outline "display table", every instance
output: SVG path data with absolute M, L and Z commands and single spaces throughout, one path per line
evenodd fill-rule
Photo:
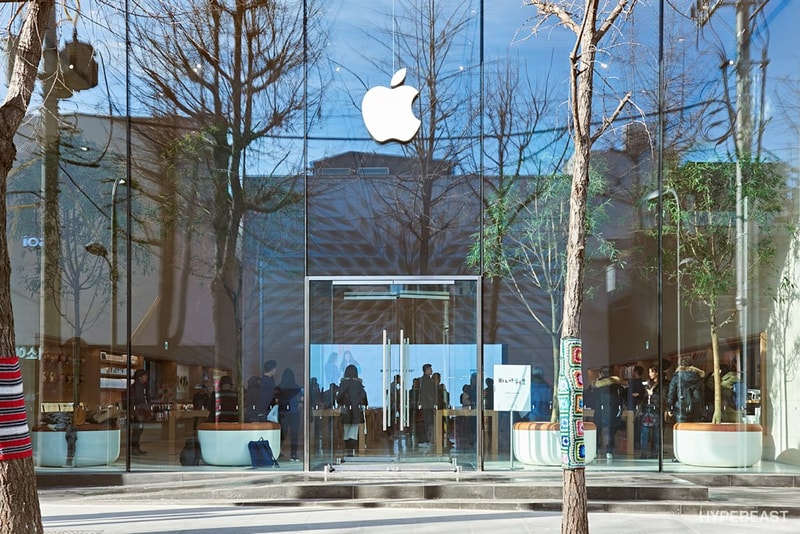
M 339 422 L 339 418 L 341 414 L 339 408 L 316 408 L 312 410 L 312 417 L 318 417 L 327 424 L 323 425 L 327 433 L 328 445 L 335 451 L 338 444 L 344 450 L 344 444 L 342 439 L 343 431 L 343 427 Z M 367 446 L 363 424 L 359 424 L 358 437 L 358 449 L 362 455 L 365 453 Z M 380 410 L 377 410 L 376 414 L 380 415 Z M 320 431 L 324 432 L 321 425 Z
M 434 423 L 434 449 L 436 454 L 439 455 L 443 453 L 443 424 L 444 418 L 455 417 L 470 417 L 475 418 L 477 415 L 477 411 L 473 409 L 463 408 L 452 408 L 448 409 L 437 410 Z M 497 454 L 499 449 L 498 444 L 498 418 L 499 412 L 490 410 L 483 410 L 484 434 L 484 438 L 488 435 L 489 439 L 484 439 L 484 444 L 489 454 Z
M 197 418 L 200 418 L 204 420 L 208 418 L 210 412 L 207 410 L 173 410 L 169 412 L 167 429 L 168 427 L 168 452 L 170 457 L 176 455 L 177 425 L 180 420 L 193 420 Z
M 626 455 L 633 457 L 634 455 L 634 448 L 635 444 L 638 439 L 634 432 L 635 415 L 633 410 L 623 410 L 622 415 L 622 419 L 626 424 L 625 428 L 626 430 Z M 584 410 L 584 421 L 594 420 L 594 409 L 586 408 Z M 601 439 L 600 435 L 597 439 Z
M 107 425 L 86 424 L 76 427 L 76 434 L 75 451 L 71 467 L 78 467 L 108 465 L 116 461 L 120 454 L 120 428 L 111 428 Z M 32 438 L 34 461 L 37 466 L 48 467 L 70 467 L 67 463 L 67 447 L 66 432 L 40 429 L 32 432 Z
M 198 424 L 198 435 L 203 461 L 209 465 L 232 466 L 246 466 L 251 465 L 251 461 L 248 446 L 249 441 L 267 440 L 276 459 L 280 456 L 280 446 L 281 442 L 280 427 L 279 423 L 269 422 L 239 423 L 206 423 Z

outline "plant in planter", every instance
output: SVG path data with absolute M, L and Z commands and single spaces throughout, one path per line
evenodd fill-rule
M 663 229 L 665 235 L 680 233 L 677 237 L 681 248 L 664 249 L 665 263 L 673 264 L 677 254 L 686 259 L 679 264 L 680 272 L 674 274 L 688 305 L 697 304 L 705 313 L 701 319 L 707 325 L 711 348 L 714 398 L 710 424 L 719 426 L 723 421 L 723 381 L 719 334 L 720 328 L 736 319 L 737 307 L 731 306 L 732 296 L 737 285 L 737 277 L 760 271 L 769 266 L 774 256 L 774 221 L 782 206 L 784 179 L 777 164 L 754 161 L 732 162 L 689 162 L 673 172 L 665 185 L 676 193 L 672 198 L 664 196 L 664 206 L 670 217 Z M 689 424 L 680 424 L 675 427 L 675 453 L 678 460 L 696 465 L 741 466 L 753 461 L 751 457 L 743 458 L 711 459 L 713 449 L 735 450 L 757 445 L 760 457 L 760 428 L 756 425 L 740 425 L 738 431 L 758 433 L 757 443 L 748 437 L 743 442 L 730 431 L 738 429 L 702 427 Z M 742 202 L 741 195 L 747 198 L 752 225 L 757 231 L 758 241 L 749 245 L 747 265 L 736 265 L 741 245 L 737 237 L 740 226 L 736 222 L 737 205 Z M 690 198 L 693 202 L 691 211 L 678 203 Z M 704 434 L 716 430 L 727 434 Z M 683 431 L 691 431 L 691 435 L 677 435 Z M 741 182 L 741 191 L 733 185 Z M 698 454 L 705 449 L 710 455 Z M 729 421 L 739 417 L 724 417 Z M 720 445 L 720 438 L 728 445 Z
M 769 266 L 774 255 L 774 219 L 783 206 L 784 178 L 777 165 L 763 162 L 740 163 L 708 162 L 690 162 L 673 172 L 665 185 L 676 192 L 674 198 L 664 196 L 664 206 L 670 217 L 663 227 L 664 235 L 675 234 L 680 226 L 680 250 L 664 247 L 665 264 L 673 264 L 672 255 L 679 254 L 684 259 L 679 267 L 682 271 L 674 274 L 681 286 L 686 304 L 698 304 L 706 311 L 702 319 L 707 325 L 712 350 L 714 395 L 712 423 L 720 423 L 723 419 L 723 402 L 719 332 L 721 328 L 735 319 L 736 313 L 729 304 L 737 282 L 736 275 L 737 240 L 735 218 L 737 199 L 735 184 L 737 172 L 742 172 L 744 177 L 742 181 L 753 225 L 757 227 L 758 241 L 749 245 L 750 263 L 744 267 L 747 275 Z M 675 201 L 692 198 L 693 208 L 690 212 Z

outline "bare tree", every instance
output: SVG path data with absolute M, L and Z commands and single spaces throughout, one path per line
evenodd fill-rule
M 15 355 L 15 333 L 10 284 L 11 270 L 6 227 L 7 207 L 6 203 L 7 179 L 14 162 L 16 153 L 14 137 L 26 114 L 35 84 L 45 30 L 54 7 L 53 0 L 41 0 L 28 2 L 20 32 L 8 90 L 0 109 L 0 226 L 0 317 L 0 355 Z M 0 382 L 0 407 L 14 416 L 5 418 L 3 438 L 0 442 L 0 528 L 2 532 L 15 534 L 43 532 L 30 440 L 30 433 L 25 418 L 19 362 L 16 357 L 4 358 L 3 362 L 9 365 L 12 376 L 10 380 Z
M 307 20 L 311 20 L 312 4 L 257 0 L 235 1 L 210 0 L 177 5 L 173 2 L 158 0 L 150 4 L 154 8 L 133 23 L 133 33 L 139 44 L 137 61 L 143 71 L 146 85 L 144 99 L 149 97 L 154 114 L 186 118 L 206 140 L 204 154 L 197 160 L 209 162 L 195 185 L 201 212 L 206 213 L 215 249 L 213 262 L 212 287 L 216 358 L 233 355 L 238 367 L 237 376 L 241 377 L 242 335 L 242 275 L 241 240 L 243 218 L 248 211 L 274 212 L 300 200 L 301 196 L 285 187 L 275 187 L 272 180 L 244 180 L 246 150 L 264 138 L 291 131 L 305 112 L 316 105 L 308 99 L 303 81 L 303 68 L 316 60 L 317 54 L 307 45 Z M 275 161 L 283 162 L 285 156 L 275 155 Z
M 484 236 L 477 236 L 468 256 L 468 265 L 476 266 L 483 262 L 482 271 L 491 280 L 488 292 L 489 308 L 486 333 L 488 343 L 494 343 L 497 338 L 498 323 L 497 318 L 502 283 L 508 273 L 505 253 L 506 237 L 523 210 L 537 198 L 553 170 L 563 164 L 567 143 L 561 143 L 566 135 L 566 128 L 549 129 L 544 133 L 536 132 L 537 128 L 551 112 L 553 99 L 546 81 L 536 88 L 531 85 L 525 71 L 518 68 L 519 62 L 504 61 L 495 65 L 489 72 L 484 106 L 487 126 L 486 145 L 487 177 L 484 181 L 487 192 L 483 206 L 485 221 Z M 551 150 L 556 151 L 552 163 L 547 164 L 537 159 L 532 162 L 531 153 L 550 155 Z M 530 180 L 526 175 L 532 173 L 538 176 Z
M 469 132 L 477 112 L 474 78 L 471 68 L 455 69 L 454 59 L 468 44 L 470 26 L 475 21 L 467 5 L 448 6 L 428 0 L 403 7 L 396 15 L 396 29 L 386 30 L 392 39 L 376 40 L 376 45 L 392 50 L 390 57 L 399 65 L 407 66 L 409 73 L 407 83 L 419 88 L 420 96 L 415 102 L 416 114 L 422 122 L 419 132 L 403 149 L 410 171 L 391 177 L 390 183 L 374 180 L 375 187 L 383 187 L 382 194 L 375 195 L 382 203 L 376 210 L 384 212 L 387 224 L 380 230 L 393 239 L 403 254 L 407 269 L 425 275 L 431 272 L 430 263 L 442 235 L 463 222 L 465 214 L 459 199 L 471 192 L 468 178 L 455 172 L 465 160 L 477 137 Z
M 555 18 L 558 24 L 575 33 L 576 41 L 570 55 L 570 107 L 574 150 L 566 261 L 566 274 L 563 306 L 561 372 L 559 383 L 559 396 L 568 409 L 561 413 L 562 422 L 567 417 L 570 428 L 582 419 L 574 398 L 582 393 L 582 380 L 579 367 L 567 377 L 565 366 L 568 362 L 580 364 L 581 316 L 584 291 L 584 272 L 586 237 L 587 203 L 590 173 L 590 157 L 592 145 L 613 122 L 630 99 L 630 92 L 621 98 L 615 110 L 596 127 L 592 122 L 592 104 L 594 93 L 595 60 L 599 44 L 621 16 L 629 15 L 637 0 L 619 0 L 601 8 L 601 0 L 563 1 L 527 0 L 527 4 L 537 8 L 539 19 L 533 29 L 534 33 L 548 20 Z M 579 454 L 571 461 L 565 462 L 563 472 L 563 496 L 562 533 L 588 533 L 588 518 L 584 463 Z M 565 456 L 570 459 L 582 443 L 582 434 L 574 431 L 566 432 L 562 424 L 562 433 L 567 433 L 571 448 Z M 570 348 L 570 354 L 564 354 L 566 348 Z

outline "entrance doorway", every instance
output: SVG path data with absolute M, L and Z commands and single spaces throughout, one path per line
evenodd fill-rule
M 311 277 L 307 279 L 309 399 L 309 456 L 311 470 L 337 465 L 344 469 L 433 469 L 474 468 L 478 465 L 477 432 L 481 393 L 477 379 L 479 368 L 479 279 L 475 277 L 363 277 L 331 278 Z M 349 365 L 354 366 L 366 392 L 367 404 L 360 409 L 356 440 L 345 438 L 340 405 L 336 402 L 337 390 Z M 430 363 L 436 392 L 434 404 L 421 405 L 420 380 L 425 365 Z M 472 390 L 468 397 L 462 397 L 462 392 Z

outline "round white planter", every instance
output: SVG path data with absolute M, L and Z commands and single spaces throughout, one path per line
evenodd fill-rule
M 120 454 L 120 429 L 107 429 L 103 430 L 77 430 L 77 439 L 75 445 L 75 454 L 73 458 L 72 467 L 79 467 L 108 465 L 116 461 Z M 32 440 L 35 464 L 44 467 L 62 467 L 67 466 L 67 450 L 66 431 L 32 431 Z
M 201 423 L 198 427 L 198 437 L 203 461 L 208 465 L 231 466 L 251 466 L 251 460 L 248 445 L 249 441 L 257 441 L 262 438 L 269 441 L 271 449 L 276 460 L 281 454 L 280 424 L 265 421 L 262 423 Z
M 687 465 L 703 467 L 751 467 L 760 461 L 762 453 L 762 436 L 763 428 L 758 424 L 735 423 L 678 423 L 673 428 L 673 440 L 675 457 L 680 462 Z
M 544 466 L 561 466 L 560 432 L 558 423 L 540 422 L 520 422 L 513 425 L 513 449 L 515 459 L 522 464 Z M 594 423 L 586 422 L 584 426 L 584 436 L 586 451 L 586 464 L 592 462 L 596 457 L 597 431 Z

